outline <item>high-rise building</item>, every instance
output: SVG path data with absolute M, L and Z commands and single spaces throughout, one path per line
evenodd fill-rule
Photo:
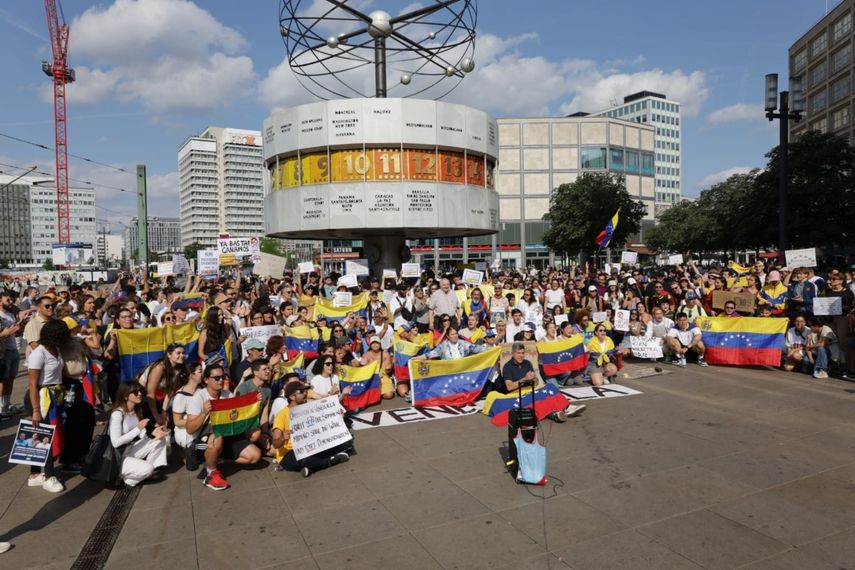
M 125 257 L 124 240 L 122 235 L 103 233 L 98 233 L 96 240 L 95 254 L 99 267 L 112 267 L 118 265 Z
M 179 149 L 181 244 L 185 246 L 197 243 L 205 247 L 215 247 L 218 235 L 227 233 L 234 237 L 260 236 L 264 233 L 263 201 L 264 197 L 264 171 L 262 157 L 262 139 L 260 131 L 215 127 L 208 127 L 199 135 L 188 138 Z
M 855 29 L 853 25 L 853 12 L 855 8 L 855 0 L 844 0 L 789 47 L 789 77 L 801 77 L 806 98 L 805 119 L 799 122 L 790 121 L 790 134 L 792 140 L 808 130 L 837 133 L 847 136 L 851 144 L 855 144 L 855 124 L 853 120 L 855 96 L 853 92 L 853 45 L 855 41 Z
M 0 195 L 0 257 L 12 263 L 40 265 L 52 257 L 52 244 L 57 243 L 57 221 L 55 180 L 51 178 L 26 176 L 17 179 L 13 176 L 0 174 L 0 186 L 4 187 Z M 69 188 L 71 241 L 89 244 L 94 247 L 96 240 L 96 223 L 95 192 L 93 188 Z
M 177 218 L 149 217 L 147 222 L 148 244 L 149 251 L 155 253 L 180 253 L 183 249 L 181 237 L 181 221 Z M 137 258 L 138 238 L 138 219 L 134 217 L 126 227 L 123 235 L 124 249 L 128 258 Z
M 605 116 L 639 123 L 652 125 L 655 129 L 655 194 L 656 214 L 681 201 L 682 195 L 681 133 L 682 131 L 680 102 L 668 100 L 665 95 L 648 91 L 642 91 L 624 97 L 624 103 L 593 114 L 593 116 Z

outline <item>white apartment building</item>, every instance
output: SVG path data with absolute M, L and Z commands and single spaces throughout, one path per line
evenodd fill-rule
M 125 258 L 124 253 L 124 240 L 122 235 L 103 233 L 99 233 L 96 239 L 95 253 L 100 267 L 116 266 Z
M 147 217 L 148 251 L 155 253 L 180 253 L 183 249 L 181 238 L 181 223 L 180 218 Z M 123 246 L 128 258 L 136 258 L 138 246 L 138 218 L 134 217 L 126 227 L 123 234 Z
M 200 135 L 187 138 L 178 151 L 180 203 L 181 243 L 183 247 L 196 243 L 206 247 L 214 247 L 218 236 L 224 232 L 234 237 L 264 235 L 263 201 L 264 197 L 264 171 L 262 159 L 262 139 L 260 131 L 215 127 L 208 127 Z
M 0 257 L 19 264 L 42 264 L 52 256 L 52 244 L 57 242 L 57 217 L 55 180 L 47 177 L 23 177 L 10 184 L 16 177 L 0 174 L 0 186 L 6 186 L 0 194 Z M 69 188 L 71 241 L 96 245 L 96 223 L 95 190 L 91 188 Z
M 679 202 L 682 196 L 681 132 L 682 134 L 681 108 L 679 102 L 668 100 L 665 95 L 648 91 L 643 91 L 625 96 L 623 105 L 616 105 L 608 109 L 592 114 L 592 116 L 605 116 L 650 125 L 655 128 L 655 192 L 656 214 Z

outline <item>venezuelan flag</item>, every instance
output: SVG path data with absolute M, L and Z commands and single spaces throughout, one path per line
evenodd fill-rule
M 363 315 L 368 303 L 368 297 L 367 293 L 361 293 L 352 297 L 352 304 L 345 307 L 334 307 L 332 299 L 318 297 L 315 304 L 314 313 L 315 321 L 321 316 L 326 317 L 329 322 L 335 321 L 337 322 L 343 320 L 349 312 L 359 312 Z
M 185 353 L 192 356 L 196 354 L 199 333 L 195 321 L 174 326 L 127 330 L 119 330 L 117 334 L 119 358 L 121 373 L 121 382 L 130 381 L 147 366 L 164 356 L 167 345 L 171 343 L 183 343 L 185 347 Z
M 705 358 L 709 364 L 776 366 L 780 365 L 788 319 L 743 317 L 738 319 L 723 317 L 700 317 L 696 323 L 702 332 L 702 341 L 706 347 Z
M 319 336 L 317 329 L 313 329 L 306 325 L 302 325 L 297 327 L 284 327 L 284 338 L 287 351 L 287 355 L 289 359 L 295 358 L 301 351 L 305 357 L 310 359 L 317 358 L 318 354 L 318 340 Z
M 259 427 L 260 400 L 258 392 L 253 392 L 245 395 L 222 399 L 211 400 L 211 411 L 209 417 L 214 434 L 220 436 L 230 436 L 242 434 L 249 430 Z
M 608 246 L 615 230 L 618 224 L 620 208 L 618 209 L 606 226 L 600 233 L 595 240 L 600 249 L 604 248 Z
M 474 402 L 493 373 L 495 365 L 502 351 L 500 346 L 481 353 L 458 359 L 448 360 L 412 360 L 408 363 L 411 381 L 414 407 L 418 407 L 444 405 L 463 406 Z
M 475 343 L 479 340 L 485 337 L 486 333 L 485 329 L 482 327 L 478 327 L 475 331 L 469 338 L 460 333 L 460 337 L 466 341 L 471 343 Z
M 63 386 L 58 386 L 42 387 L 39 391 L 39 397 L 40 411 L 44 422 L 55 427 L 51 447 L 51 453 L 52 457 L 56 458 L 60 456 L 64 448 L 64 437 L 62 411 L 65 402 Z
M 519 409 L 520 394 L 516 391 L 506 394 L 495 391 L 487 395 L 483 410 L 484 414 L 489 416 L 493 424 L 500 427 L 508 425 L 510 412 L 515 409 Z M 535 403 L 534 407 L 537 418 L 541 420 L 553 413 L 563 411 L 569 404 L 568 400 L 553 384 L 545 384 L 534 389 L 534 397 Z M 522 400 L 523 408 L 532 408 L 531 388 L 522 388 Z
M 410 381 L 410 374 L 408 364 L 411 358 L 420 354 L 429 346 L 430 342 L 422 340 L 419 342 L 412 342 L 402 339 L 396 335 L 393 345 L 394 357 L 394 375 L 396 380 L 401 381 Z
M 98 363 L 92 360 L 88 360 L 87 366 L 86 370 L 81 379 L 83 394 L 83 401 L 89 405 L 94 406 L 96 401 L 96 379 L 101 370 L 101 368 Z
M 191 309 L 198 311 L 202 311 L 204 307 L 205 303 L 202 293 L 197 292 L 195 293 L 185 293 L 181 295 L 181 299 L 187 301 Z
M 304 359 L 305 361 L 304 353 L 300 352 L 293 358 L 289 360 L 281 362 L 278 367 L 277 377 L 281 377 L 290 372 L 296 372 L 301 378 L 305 379 Z
M 536 346 L 544 373 L 548 376 L 552 377 L 583 369 L 587 366 L 587 358 L 585 353 L 582 335 L 574 335 L 568 338 L 562 338 L 553 342 L 538 342 Z
M 340 402 L 347 411 L 362 409 L 381 400 L 380 385 L 379 361 L 361 367 L 340 366 L 338 370 L 339 386 L 342 391 L 348 386 L 352 388 L 351 393 L 343 397 Z

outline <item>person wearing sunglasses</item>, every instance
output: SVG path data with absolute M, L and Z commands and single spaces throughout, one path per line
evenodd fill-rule
M 141 387 L 133 383 L 124 383 L 119 386 L 109 420 L 109 435 L 113 447 L 122 453 L 120 477 L 127 486 L 132 487 L 147 479 L 156 478 L 155 471 L 167 465 L 168 437 L 170 431 L 163 425 L 158 425 L 148 434 L 146 428 L 150 420 L 142 416 L 142 402 L 144 395 Z
M 614 362 L 616 357 L 614 344 L 611 338 L 608 337 L 606 327 L 599 323 L 594 329 L 594 335 L 585 345 L 585 349 L 588 354 L 589 363 L 585 372 L 590 376 L 592 385 L 599 386 L 610 383 L 610 378 L 613 379 L 617 373 L 617 367 Z
M 35 303 L 36 313 L 34 317 L 29 320 L 24 330 L 23 336 L 27 344 L 26 356 L 29 357 L 30 353 L 37 347 L 39 343 L 38 339 L 42 328 L 46 322 L 54 319 L 54 311 L 56 303 L 51 296 L 42 296 L 37 299 Z
M 339 379 L 335 372 L 335 361 L 334 356 L 326 355 L 316 360 L 310 370 L 314 375 L 310 382 L 310 389 L 308 395 L 308 399 L 321 399 L 330 396 L 337 396 L 340 400 L 352 391 L 352 387 L 348 386 L 343 390 L 340 389 Z

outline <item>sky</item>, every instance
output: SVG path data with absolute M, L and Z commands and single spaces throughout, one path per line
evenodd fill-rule
M 576 0 L 479 0 L 474 69 L 445 100 L 477 106 L 497 117 L 560 116 L 578 111 L 595 112 L 641 89 L 663 93 L 683 106 L 683 194 L 690 197 L 731 174 L 766 165 L 765 153 L 777 144 L 778 127 L 763 116 L 763 80 L 766 73 L 778 73 L 785 84 L 788 47 L 837 4 L 837 0 L 720 0 L 713 2 L 668 0 L 583 2 Z M 279 31 L 279 0 L 119 0 L 99 2 L 65 0 L 60 5 L 70 27 L 69 65 L 76 70 L 77 81 L 68 86 L 68 151 L 89 161 L 70 157 L 70 177 L 95 184 L 98 221 L 119 234 L 136 211 L 135 166 L 147 165 L 150 216 L 178 216 L 177 150 L 185 139 L 211 125 L 258 130 L 272 110 L 316 100 L 293 79 Z M 54 135 L 51 81 L 41 70 L 41 60 L 51 60 L 43 3 L 33 0 L 4 0 L 0 6 L 0 67 L 3 71 L 3 87 L 0 91 L 0 133 L 52 147 Z M 39 166 L 39 171 L 54 172 L 54 153 L 0 136 L 0 173 L 22 173 L 13 167 Z M 411 0 L 349 0 L 365 11 L 383 9 L 395 15 L 420 4 Z M 305 6 L 325 0 L 304 0 Z

